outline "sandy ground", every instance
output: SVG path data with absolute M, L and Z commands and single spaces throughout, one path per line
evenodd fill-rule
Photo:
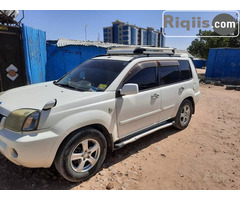
M 56 171 L 53 167 L 49 169 L 30 169 L 14 165 L 0 154 L 0 189 L 72 189 L 76 190 L 99 189 L 126 189 L 130 190 L 135 189 L 165 189 L 163 190 L 173 189 L 240 189 L 240 101 L 240 91 L 230 90 L 226 90 L 222 87 L 207 85 L 201 85 L 200 89 L 202 94 L 200 101 L 196 107 L 196 113 L 193 117 L 187 129 L 179 131 L 171 127 L 154 133 L 124 147 L 108 156 L 102 170 L 92 178 L 80 184 L 72 183 L 64 180 Z

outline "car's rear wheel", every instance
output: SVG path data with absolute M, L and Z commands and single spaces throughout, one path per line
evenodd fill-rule
M 182 130 L 180 129 L 185 129 L 188 125 L 191 119 L 191 118 L 193 111 L 193 106 L 190 100 L 186 99 L 185 99 L 180 106 L 177 114 L 175 118 L 174 119 L 175 122 L 174 127 L 177 127 L 175 128 Z
M 96 173 L 101 167 L 105 159 L 107 151 L 107 143 L 105 138 L 100 131 L 90 128 L 80 130 L 73 135 L 65 140 L 61 145 L 58 151 L 54 162 L 57 170 L 64 178 L 68 180 L 73 182 L 77 182 L 82 181 L 88 179 Z

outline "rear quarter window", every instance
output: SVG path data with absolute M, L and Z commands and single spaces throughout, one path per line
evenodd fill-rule
M 181 78 L 182 82 L 184 80 L 188 80 L 192 78 L 192 74 L 189 62 L 188 60 L 178 60 L 179 64 L 179 68 L 181 73 Z

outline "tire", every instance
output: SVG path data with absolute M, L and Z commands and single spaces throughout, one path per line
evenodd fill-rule
M 68 137 L 64 141 L 60 146 L 55 158 L 54 163 L 57 170 L 63 177 L 69 181 L 74 182 L 78 182 L 83 181 L 89 178 L 97 173 L 101 167 L 105 159 L 107 151 L 107 143 L 105 138 L 100 131 L 92 128 L 85 128 Z
M 188 125 L 191 119 L 191 118 L 193 111 L 193 106 L 190 100 L 186 99 L 185 99 L 180 106 L 177 114 L 175 118 L 174 117 L 175 124 L 173 126 L 176 128 L 181 130 L 186 128 Z

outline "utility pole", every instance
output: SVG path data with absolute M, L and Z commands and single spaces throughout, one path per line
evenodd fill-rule
M 98 33 L 97 41 L 99 42 L 100 40 L 100 34 Z
M 87 41 L 87 24 L 85 24 L 85 41 Z

